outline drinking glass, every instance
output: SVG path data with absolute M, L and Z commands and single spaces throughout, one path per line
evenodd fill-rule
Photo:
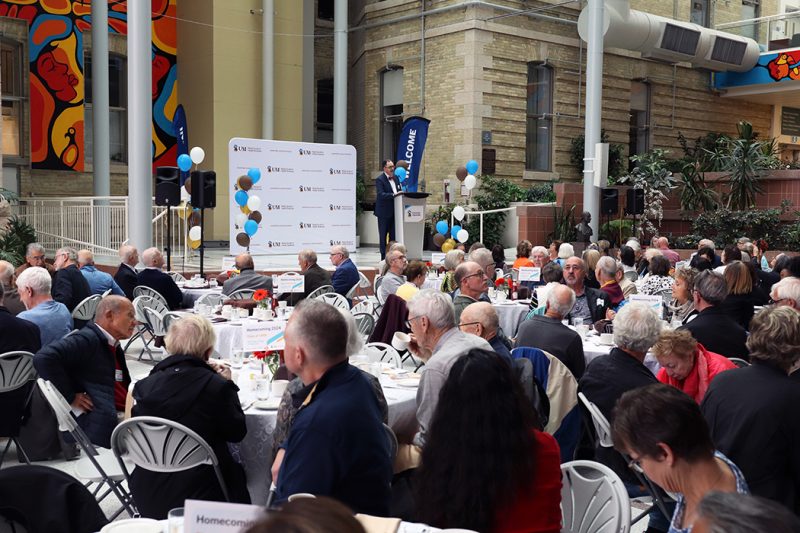
M 243 367 L 244 351 L 242 350 L 233 350 L 231 357 L 231 367 L 234 368 L 239 369 Z
M 184 527 L 184 508 L 182 507 L 172 509 L 168 513 L 168 529 L 169 533 L 183 533 Z
M 257 376 L 256 379 L 256 395 L 259 400 L 265 400 L 269 399 L 271 390 L 270 383 L 270 379 L 265 376 Z

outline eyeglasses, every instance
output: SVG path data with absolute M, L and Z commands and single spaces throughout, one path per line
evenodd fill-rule
M 770 298 L 768 302 L 768 305 L 779 305 L 781 302 L 786 301 L 791 299 L 789 298 L 782 298 L 775 300 L 771 298 Z
M 41 261 L 45 259 L 45 255 L 37 255 L 33 256 L 29 256 L 30 261 L 31 260 L 34 260 Z
M 394 258 L 393 261 L 396 260 L 406 260 L 406 256 L 405 255 L 401 255 Z
M 631 459 L 628 463 L 628 468 L 640 474 L 644 474 L 644 471 L 641 465 L 641 459 Z
M 423 315 L 417 315 L 419 316 L 411 317 L 405 321 L 405 325 L 410 331 L 411 327 L 411 323 L 412 321 L 423 317 Z
M 481 271 L 465 276 L 462 280 L 468 279 L 472 277 L 475 277 L 486 278 L 487 276 L 485 272 L 481 270 Z
M 479 324 L 481 323 L 479 322 L 475 321 L 477 322 L 473 322 L 463 323 L 459 324 L 459 329 L 464 328 L 462 327 L 469 326 Z
M 330 256 L 331 257 L 339 255 L 343 255 L 342 253 L 338 252 L 329 254 Z

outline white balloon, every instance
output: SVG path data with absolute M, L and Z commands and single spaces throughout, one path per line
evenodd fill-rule
M 477 184 L 477 179 L 474 175 L 470 174 L 465 178 L 464 183 L 463 181 L 465 187 L 469 190 L 473 189 Z
M 189 235 L 189 239 L 193 241 L 197 241 L 200 240 L 201 236 L 201 230 L 200 226 L 194 226 L 190 228 L 188 235 Z
M 452 214 L 453 214 L 454 218 L 460 221 L 464 218 L 465 214 L 465 209 L 461 206 L 456 206 L 453 210 Z
M 255 211 L 259 209 L 261 205 L 261 201 L 259 197 L 257 196 L 250 196 L 247 202 L 247 206 L 250 210 L 251 211 Z
M 457 240 L 462 243 L 465 243 L 469 238 L 469 234 L 467 230 L 463 229 L 461 229 L 457 234 Z
M 200 147 L 193 147 L 190 151 L 190 155 L 192 162 L 198 165 L 202 163 L 204 159 L 205 155 L 204 150 Z
M 241 213 L 237 215 L 236 214 L 235 221 L 237 226 L 241 228 L 243 227 L 245 223 L 248 219 L 247 215 Z

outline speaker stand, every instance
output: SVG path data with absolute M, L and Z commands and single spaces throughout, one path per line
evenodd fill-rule
M 171 265 L 171 235 L 172 237 L 171 228 L 171 218 L 172 214 L 171 207 L 168 201 L 166 206 L 167 212 L 167 233 L 166 231 L 167 239 L 166 246 L 167 266 L 167 270 L 170 271 L 172 270 Z
M 204 209 L 202 206 L 200 209 L 200 226 L 201 230 L 200 247 L 200 275 L 202 279 L 204 276 Z

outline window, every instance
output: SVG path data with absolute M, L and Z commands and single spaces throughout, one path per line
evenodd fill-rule
M 380 155 L 378 159 L 394 158 L 402 129 L 403 115 L 403 70 L 400 66 L 381 73 L 381 130 Z
M 109 54 L 109 126 L 110 158 L 112 162 L 123 164 L 127 163 L 127 61 L 125 57 L 119 55 Z M 91 57 L 88 53 L 85 58 L 85 149 L 87 162 L 92 161 L 93 151 L 93 133 L 92 86 Z
M 741 15 L 741 20 L 746 20 L 759 18 L 761 15 L 760 4 L 760 0 L 742 0 Z M 750 22 L 741 27 L 741 34 L 742 36 L 758 40 L 758 31 L 760 26 L 760 22 Z
M 710 26 L 709 7 L 709 0 L 691 0 L 690 22 L 706 27 Z
M 315 134 L 315 142 L 322 143 L 333 143 L 333 114 L 334 100 L 333 79 L 329 78 L 316 81 L 316 111 Z
M 1 40 L 0 45 L 0 83 L 2 87 L 2 153 L 7 156 L 23 156 L 21 140 L 22 116 L 23 103 L 25 99 L 23 89 L 23 75 L 22 48 L 21 44 L 13 41 Z
M 650 103 L 651 99 L 649 83 L 641 81 L 633 81 L 631 84 L 630 107 L 629 153 L 631 156 L 646 153 L 650 147 Z M 632 169 L 634 164 L 630 163 L 629 168 Z
M 553 77 L 551 68 L 542 63 L 529 63 L 527 79 L 527 102 L 526 153 L 526 169 L 537 171 L 551 171 L 552 125 L 552 109 Z

